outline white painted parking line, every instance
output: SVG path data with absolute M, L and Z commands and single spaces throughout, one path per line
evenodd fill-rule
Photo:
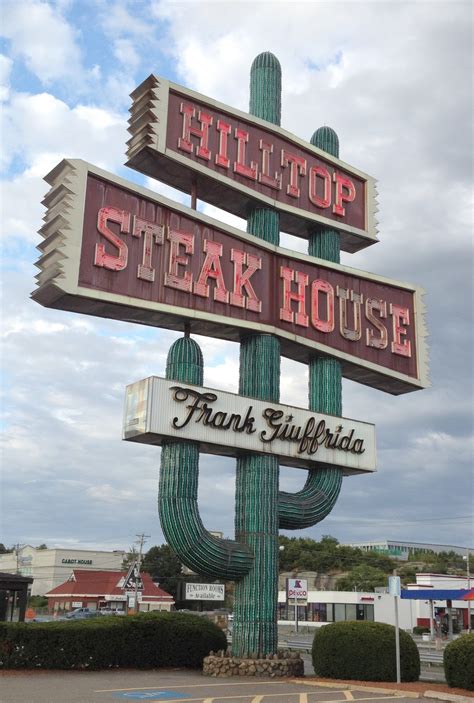
M 287 683 L 287 681 L 238 681 L 240 682 L 218 683 L 189 684 L 179 685 L 176 687 L 180 689 L 187 688 L 204 688 L 228 686 L 263 685 L 281 685 Z M 121 688 L 117 689 L 107 689 L 95 690 L 94 693 L 99 693 L 142 690 L 158 690 L 159 686 L 150 686 L 146 687 Z

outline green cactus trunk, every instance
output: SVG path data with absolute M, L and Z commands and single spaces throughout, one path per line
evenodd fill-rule
M 199 443 L 168 441 L 163 443 L 159 491 L 159 513 L 165 538 L 183 562 L 200 574 L 236 580 L 233 644 L 233 655 L 243 657 L 253 654 L 263 656 L 276 652 L 278 639 L 277 625 L 278 567 L 278 527 L 293 529 L 314 525 L 330 512 L 339 494 L 343 472 L 337 467 L 309 470 L 305 487 L 295 494 L 280 492 L 278 458 L 253 454 L 238 458 L 236 477 L 236 541 L 218 539 L 205 530 L 198 511 Z M 250 334 L 241 339 L 239 394 L 273 402 L 279 402 L 280 366 L 280 342 L 275 336 L 262 334 Z M 276 124 L 280 123 L 281 70 L 277 59 L 269 52 L 256 57 L 251 70 L 250 110 L 253 114 Z M 312 411 L 341 415 L 341 367 L 338 361 L 315 355 L 309 362 L 309 406 Z M 201 350 L 195 341 L 186 335 L 173 344 L 168 355 L 166 377 L 184 383 L 203 385 L 203 362 Z M 279 244 L 279 216 L 276 211 L 256 206 L 248 215 L 247 229 L 250 233 L 274 244 Z M 310 234 L 309 254 L 339 262 L 339 234 L 333 230 L 319 227 Z M 338 156 L 337 135 L 328 128 L 323 128 L 313 135 L 312 143 Z
M 254 455 L 239 458 L 237 462 L 236 485 L 236 539 L 248 545 L 254 554 L 255 561 L 249 573 L 236 584 L 232 651 L 234 656 L 246 656 L 252 653 L 257 653 L 262 656 L 276 652 L 278 640 L 276 612 L 278 595 L 278 512 L 279 464 L 277 458 Z M 239 394 L 276 402 L 279 398 L 280 366 L 280 344 L 276 337 L 255 334 L 241 340 Z M 276 124 L 280 122 L 281 69 L 278 60 L 268 51 L 256 57 L 252 65 L 250 81 L 250 113 Z M 279 215 L 274 210 L 256 207 L 249 213 L 246 231 L 274 244 L 279 244 Z

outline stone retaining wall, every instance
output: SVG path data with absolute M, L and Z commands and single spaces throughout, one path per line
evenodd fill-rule
M 245 659 L 231 656 L 229 652 L 222 650 L 216 653 L 212 652 L 203 660 L 203 674 L 216 677 L 239 676 L 268 676 L 272 678 L 279 676 L 285 677 L 302 676 L 304 672 L 304 663 L 299 653 L 281 651 L 273 655 L 269 654 L 264 658 L 258 658 L 258 655 L 251 655 Z

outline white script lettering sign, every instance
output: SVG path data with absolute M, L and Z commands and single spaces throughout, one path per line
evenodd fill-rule
M 123 435 L 125 440 L 158 445 L 166 438 L 201 442 L 201 452 L 232 456 L 252 452 L 279 456 L 281 464 L 298 468 L 311 468 L 318 465 L 339 465 L 346 474 L 374 471 L 376 466 L 375 435 L 374 425 L 339 417 L 312 412 L 308 410 L 249 398 L 225 392 L 154 377 L 149 377 L 128 386 L 126 390 Z

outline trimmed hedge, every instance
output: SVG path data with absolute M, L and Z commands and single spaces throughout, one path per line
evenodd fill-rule
M 446 681 L 450 687 L 459 687 L 470 691 L 474 691 L 474 634 L 466 634 L 456 640 L 454 640 L 447 645 L 444 651 L 444 665 Z
M 210 652 L 228 648 L 225 635 L 217 626 L 206 618 L 188 614 L 159 612 L 126 617 L 104 616 L 82 621 L 65 621 L 41 623 L 0 623 L 0 668 L 7 669 L 30 668 L 59 669 L 98 669 L 116 667 L 130 667 L 142 669 L 166 667 L 178 667 L 201 668 L 204 657 Z
M 396 681 L 395 627 L 386 624 L 373 622 L 344 621 L 330 624 L 320 628 L 315 635 L 312 648 L 312 661 L 316 675 L 328 678 L 368 681 Z M 420 673 L 420 659 L 417 647 L 410 635 L 400 629 L 400 659 L 401 681 L 417 681 Z

